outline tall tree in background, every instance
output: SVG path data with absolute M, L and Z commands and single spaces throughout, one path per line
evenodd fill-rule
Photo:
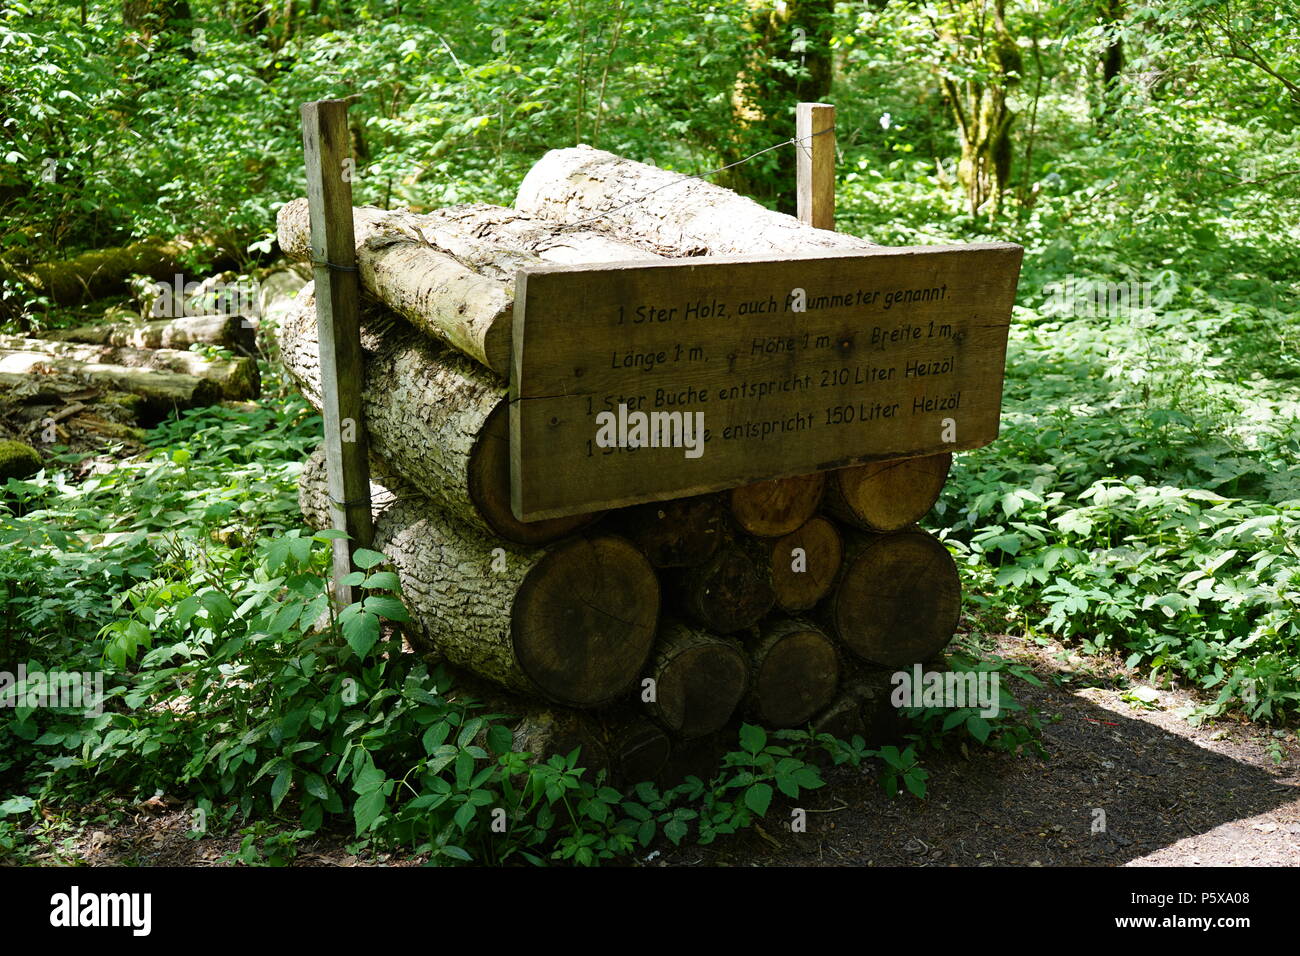
M 733 129 L 720 150 L 727 164 L 793 136 L 795 103 L 826 100 L 830 92 L 832 72 L 831 45 L 834 11 L 834 0 L 749 0 L 749 24 L 753 41 L 744 71 L 737 77 L 732 96 Z M 722 181 L 730 187 L 761 198 L 774 199 L 783 211 L 793 211 L 796 154 L 786 147 L 730 171 Z
M 1011 128 L 1015 117 L 1007 102 L 1008 93 L 1019 82 L 1022 68 L 1020 52 L 1005 22 L 1005 0 L 949 0 L 937 7 L 931 19 L 944 56 L 940 68 L 940 84 L 957 127 L 961 149 L 957 177 L 965 193 L 970 214 L 976 215 L 987 206 L 991 218 L 1000 212 L 1003 191 L 1010 181 L 1012 156 Z

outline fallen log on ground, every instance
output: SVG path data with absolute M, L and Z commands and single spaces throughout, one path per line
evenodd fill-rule
M 193 344 L 214 345 L 252 356 L 256 349 L 256 330 L 241 316 L 205 315 L 132 322 L 110 322 L 42 333 L 45 339 L 147 349 L 169 348 L 186 349 Z
M 208 359 L 197 353 L 173 349 L 137 348 L 0 335 L 0 361 L 4 361 L 7 371 L 18 371 L 23 361 L 38 366 L 42 357 L 58 363 L 55 367 L 96 366 L 116 366 L 135 369 L 165 371 L 207 380 L 216 386 L 221 399 L 237 401 L 258 397 L 260 389 L 260 379 L 255 358 Z M 13 355 L 12 363 L 4 359 Z
M 187 271 L 185 261 L 192 257 L 196 248 L 208 250 L 211 255 L 220 260 L 229 259 L 229 251 L 216 241 L 209 239 L 194 241 L 183 239 L 166 240 L 153 238 L 122 246 L 89 251 L 68 260 L 22 265 L 0 261 L 0 279 L 22 284 L 58 305 L 73 305 L 98 299 L 124 288 L 132 275 L 141 274 L 160 281 L 171 280 Z
M 760 724 L 774 728 L 787 728 L 805 724 L 833 700 L 838 689 L 840 668 L 838 654 L 832 641 L 820 628 L 810 622 L 797 619 L 778 618 L 765 623 L 758 641 L 751 649 L 751 682 L 747 709 Z
M 514 285 L 517 270 L 530 266 L 658 258 L 651 253 L 596 233 L 564 234 L 552 223 L 536 220 L 509 209 L 479 204 L 448 209 L 426 215 L 366 207 L 354 209 L 354 229 L 360 278 L 364 289 L 420 330 L 459 350 L 505 379 L 510 375 Z M 296 200 L 283 206 L 277 216 L 277 232 L 282 250 L 293 259 L 310 259 L 310 227 L 306 200 Z
M 69 378 L 89 385 L 139 395 L 151 415 L 165 414 L 173 409 L 185 409 L 213 404 L 221 398 L 219 386 L 211 380 L 177 372 L 93 362 L 86 362 L 52 355 L 44 351 L 18 350 L 0 350 L 0 384 L 19 387 L 29 380 L 49 374 L 65 379 Z
M 516 520 L 510 508 L 509 446 L 507 389 L 502 381 L 466 357 L 427 338 L 401 320 L 368 312 L 363 314 L 364 383 L 363 404 L 370 447 L 403 478 L 449 514 L 516 543 L 535 544 L 555 540 L 591 522 L 595 516 L 583 515 L 525 523 Z M 306 399 L 318 410 L 322 407 L 315 300 L 306 288 L 295 308 L 286 315 L 279 330 L 282 361 Z

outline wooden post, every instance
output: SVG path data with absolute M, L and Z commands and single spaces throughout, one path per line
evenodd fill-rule
M 797 211 L 799 220 L 816 228 L 834 230 L 835 196 L 835 107 L 829 104 L 813 103 L 798 103 L 796 113 L 797 165 Z
M 353 569 L 352 548 L 369 546 L 373 533 L 369 484 L 369 462 L 361 399 L 363 364 L 359 327 L 359 287 L 354 244 L 351 179 L 353 163 L 347 117 L 348 100 L 322 100 L 301 106 L 319 342 L 327 475 L 332 527 L 347 533 L 348 538 L 333 541 L 333 576 L 335 599 L 342 607 L 353 602 L 353 589 L 342 581 Z

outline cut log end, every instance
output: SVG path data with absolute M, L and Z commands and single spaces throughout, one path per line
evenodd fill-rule
M 863 535 L 851 545 L 842 578 L 829 604 L 831 622 L 838 637 L 851 651 L 868 661 L 889 666 L 900 666 L 933 658 L 953 637 L 960 616 L 961 590 L 957 567 L 946 547 L 936 538 L 920 530 L 886 535 Z
M 827 510 L 838 518 L 864 530 L 887 532 L 902 530 L 914 524 L 930 511 L 943 489 L 952 461 L 951 453 L 917 458 L 876 462 L 837 471 L 832 474 L 826 497 Z
M 654 699 L 649 706 L 651 713 L 671 732 L 686 740 L 713 733 L 724 727 L 744 697 L 748 681 L 748 662 L 738 643 L 682 625 L 672 625 L 662 634 L 651 672 L 654 682 Z
M 753 651 L 751 710 L 760 724 L 774 728 L 794 727 L 806 723 L 834 699 L 839 683 L 839 659 L 833 643 L 827 635 L 813 624 L 796 620 L 782 619 L 766 624 L 760 641 Z
M 759 537 L 777 537 L 791 533 L 809 520 L 821 504 L 827 476 L 820 472 L 793 478 L 779 479 L 735 488 L 730 493 L 729 498 L 732 515 L 746 532 Z
M 723 538 L 724 518 L 722 499 L 715 495 L 704 495 L 637 506 L 619 511 L 615 516 L 619 530 L 637 545 L 656 568 L 695 567 L 707 561 L 717 550 Z
M 743 547 L 729 545 L 722 548 L 701 567 L 684 569 L 671 573 L 668 579 L 679 610 L 692 621 L 715 633 L 730 634 L 755 624 L 773 607 L 774 599 L 766 569 L 761 567 Z
M 771 582 L 777 606 L 788 611 L 810 610 L 828 594 L 835 584 L 842 564 L 843 548 L 842 538 L 832 522 L 821 516 L 815 516 L 795 531 L 776 540 L 771 547 Z
M 522 670 L 547 696 L 582 708 L 602 704 L 625 692 L 640 673 L 651 650 L 658 621 L 660 595 L 657 578 L 647 560 L 627 541 L 611 536 L 573 539 L 555 547 L 530 571 L 513 603 L 512 620 L 514 654 Z

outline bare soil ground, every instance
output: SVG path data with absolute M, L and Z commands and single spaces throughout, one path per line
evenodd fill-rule
M 1077 657 L 1062 647 L 1008 636 L 1000 639 L 998 653 L 1033 667 L 1045 684 L 1040 688 L 1016 684 L 1016 698 L 1040 712 L 1048 760 L 979 750 L 925 754 L 922 761 L 931 774 L 927 799 L 887 798 L 870 768 L 829 770 L 827 786 L 803 800 L 808 831 L 794 834 L 788 825 L 790 805 L 775 805 L 763 826 L 707 847 L 665 845 L 635 861 L 649 866 L 1105 866 L 1300 866 L 1300 749 L 1294 729 L 1279 733 L 1244 721 L 1220 720 L 1193 727 L 1178 711 L 1203 699 L 1186 690 L 1157 688 L 1150 706 L 1123 699 L 1148 683 L 1130 680 L 1116 661 Z M 127 824 L 86 828 L 43 861 L 89 865 L 223 866 L 239 848 L 240 836 L 189 839 L 190 811 L 163 798 L 135 807 Z M 357 857 L 347 851 L 348 835 L 319 837 L 299 844 L 294 866 L 419 865 L 419 857 Z

